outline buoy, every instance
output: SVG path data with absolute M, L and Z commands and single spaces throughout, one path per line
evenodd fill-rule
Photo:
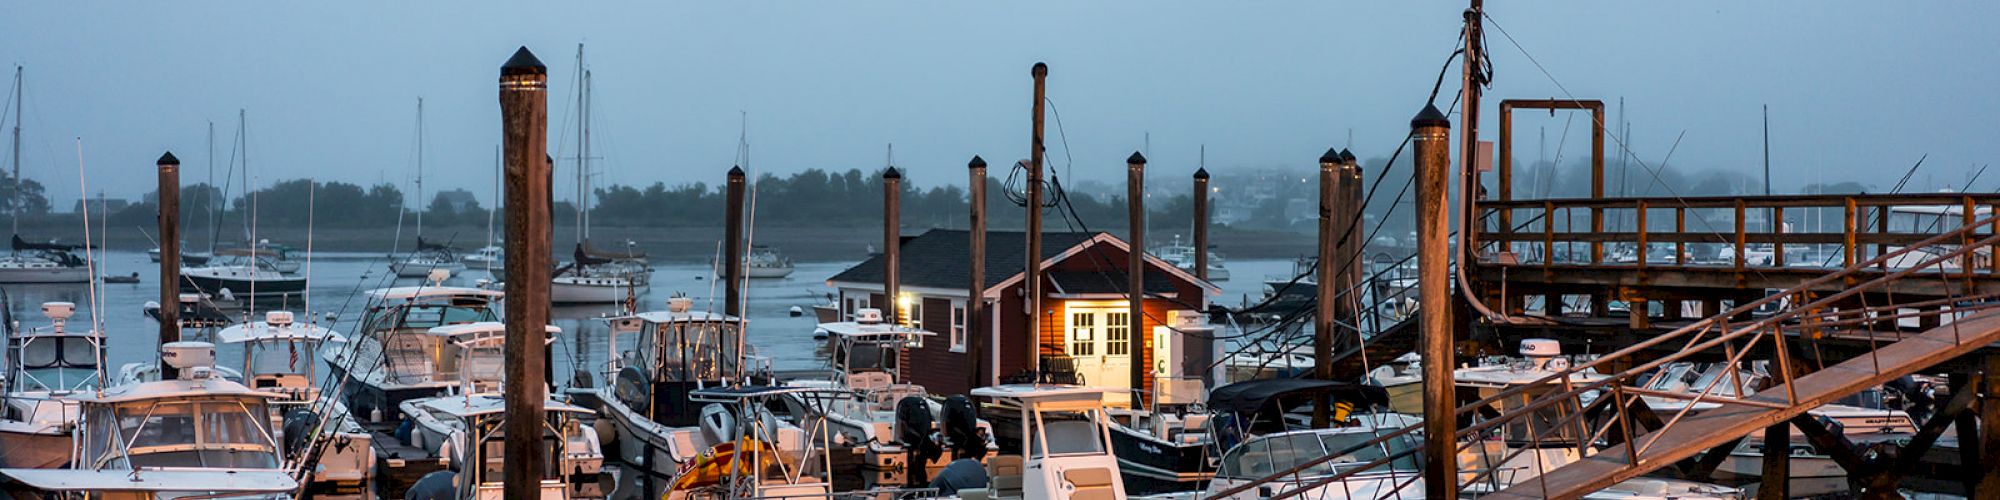
M 804 312 L 803 308 L 797 305 L 789 307 L 789 315 L 792 317 L 799 317 L 803 316 Z

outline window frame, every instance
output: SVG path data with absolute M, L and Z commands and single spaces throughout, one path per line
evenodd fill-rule
M 966 300 L 952 299 L 949 306 L 950 316 L 947 332 L 949 351 L 956 353 L 967 353 L 969 310 Z

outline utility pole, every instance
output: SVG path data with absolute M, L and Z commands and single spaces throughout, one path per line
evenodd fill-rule
M 1450 123 L 1435 106 L 1427 105 L 1411 122 L 1415 148 L 1418 211 L 1415 215 L 1418 235 L 1420 350 L 1423 374 L 1424 444 L 1426 498 L 1458 498 L 1456 462 L 1456 410 L 1453 349 L 1454 338 L 1451 315 L 1447 203 L 1450 175 Z
M 502 111 L 505 164 L 506 255 L 512 265 L 505 286 L 505 410 L 510 417 L 503 423 L 505 457 L 502 473 L 506 498 L 537 498 L 541 496 L 541 477 L 551 456 L 542 438 L 547 394 L 546 351 L 551 263 L 551 166 L 547 154 L 547 69 L 526 47 L 521 47 L 501 68 L 498 95 Z
M 1033 80 L 1033 97 L 1031 127 L 1031 151 L 1025 189 L 1027 216 L 1026 223 L 1025 316 L 1027 328 L 1027 362 L 1039 381 L 1040 375 L 1040 323 L 1042 291 L 1041 255 L 1043 159 L 1044 155 L 1044 108 L 1048 67 L 1039 61 L 1030 69 Z
M 1144 328 L 1145 322 L 1144 306 L 1145 234 L 1144 181 L 1147 159 L 1139 152 L 1135 151 L 1127 160 L 1129 244 L 1127 273 L 1128 281 L 1128 350 L 1130 369 L 1131 402 L 1134 408 L 1143 408 L 1146 375 L 1151 365 L 1142 361 L 1147 360 L 1146 341 L 1150 332 Z
M 158 231 L 160 235 L 160 296 L 158 341 L 161 346 L 179 341 L 180 325 L 179 317 L 180 307 L 179 295 L 181 254 L 180 225 L 180 183 L 179 179 L 180 161 L 170 152 L 165 152 L 156 163 L 158 174 Z M 155 365 L 159 367 L 161 380 L 175 380 L 179 378 L 179 369 L 159 358 Z
M 964 319 L 968 346 L 967 353 L 972 365 L 968 389 L 986 386 L 985 367 L 990 359 L 986 348 L 984 326 L 986 313 L 983 301 L 983 292 L 985 288 L 986 221 L 986 201 L 987 165 L 983 159 L 976 155 L 968 162 L 969 178 L 968 190 L 970 203 L 969 224 L 969 280 L 967 292 L 966 312 Z

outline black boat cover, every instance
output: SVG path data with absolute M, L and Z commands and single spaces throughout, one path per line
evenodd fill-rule
M 80 248 L 76 245 L 70 245 L 52 242 L 46 243 L 32 243 L 22 239 L 17 235 L 12 236 L 12 248 L 16 251 L 29 251 L 33 250 L 50 251 L 59 251 L 66 252 Z
M 416 247 L 417 251 L 430 251 L 449 252 L 454 250 L 446 244 L 442 244 L 426 241 L 419 235 L 416 240 Z
M 1208 398 L 1210 409 L 1217 412 L 1241 414 L 1255 414 L 1266 411 L 1282 412 L 1285 408 L 1271 408 L 1280 398 L 1293 399 L 1294 404 L 1310 400 L 1320 394 L 1330 395 L 1335 401 L 1347 401 L 1355 404 L 1356 408 L 1365 408 L 1388 405 L 1388 396 L 1382 387 L 1355 383 L 1310 379 L 1280 378 L 1245 381 L 1219 387 L 1211 391 Z

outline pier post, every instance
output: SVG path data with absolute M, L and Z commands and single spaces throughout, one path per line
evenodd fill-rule
M 1209 221 L 1208 208 L 1210 192 L 1209 186 L 1210 176 L 1203 166 L 1193 174 L 1194 191 L 1193 196 L 1193 223 L 1192 234 L 1194 250 L 1195 272 L 1196 277 L 1204 281 L 1208 281 L 1208 229 Z
M 506 498 L 539 498 L 541 476 L 550 457 L 543 440 L 546 354 L 546 328 L 549 318 L 552 215 L 547 208 L 552 198 L 547 150 L 546 67 L 526 47 L 522 47 L 500 68 L 499 99 L 502 112 L 505 156 L 505 250 L 510 266 L 506 283 L 505 410 L 511 417 L 503 423 L 505 460 L 501 470 Z
M 1344 206 L 1340 200 L 1342 192 L 1337 186 L 1342 159 L 1337 149 L 1329 148 L 1319 159 L 1316 263 L 1315 276 L 1316 287 L 1313 348 L 1314 378 L 1329 381 L 1332 377 L 1332 361 L 1336 314 L 1337 271 L 1343 264 L 1338 257 L 1338 238 L 1335 219 L 1345 217 Z M 1330 402 L 1326 396 L 1314 398 L 1311 422 L 1312 428 L 1326 428 L 1330 426 Z
M 968 390 L 987 385 L 985 366 L 990 362 L 985 337 L 986 312 L 983 296 L 985 281 L 986 232 L 987 227 L 986 210 L 987 164 L 981 157 L 975 155 L 968 163 L 969 176 L 968 191 L 970 204 L 969 223 L 969 267 L 965 322 L 967 341 L 967 354 L 971 361 Z
M 1046 81 L 1048 70 L 1046 64 L 1039 62 L 1030 69 L 1033 80 L 1033 96 L 1031 126 L 1031 151 L 1026 179 L 1025 193 L 1026 205 L 1026 260 L 1024 286 L 1027 363 L 1038 381 L 1041 377 L 1040 366 L 1042 278 L 1041 266 L 1042 198 L 1044 143 L 1044 105 L 1046 101 Z
M 1341 166 L 1336 181 L 1337 199 L 1345 217 L 1337 220 L 1338 226 L 1336 246 L 1340 272 L 1336 276 L 1337 287 L 1335 320 L 1336 331 L 1353 331 L 1355 346 L 1362 346 L 1362 283 L 1366 275 L 1367 261 L 1365 255 L 1366 236 L 1364 218 L 1362 169 L 1352 152 L 1344 149 L 1340 152 Z
M 1971 466 L 1982 472 L 1975 489 L 1976 495 L 1967 495 L 1972 498 L 1991 498 L 2000 497 L 2000 397 L 1996 397 L 1996 388 L 2000 388 L 2000 355 L 1988 354 L 1985 358 L 1977 387 L 1980 392 L 1978 401 L 1979 429 L 1979 461 Z
M 1424 435 L 1439 437 L 1425 440 L 1423 472 L 1427 498 L 1457 498 L 1456 441 L 1447 437 L 1457 433 L 1453 348 L 1454 343 L 1447 239 L 1449 215 L 1447 200 L 1450 177 L 1450 123 L 1435 106 L 1428 105 L 1410 121 L 1414 137 L 1417 183 L 1417 221 L 1420 301 L 1420 350 L 1423 362 Z
M 1144 313 L 1145 230 L 1144 183 L 1146 158 L 1136 151 L 1127 160 L 1129 245 L 1127 277 L 1128 309 L 1128 352 L 1130 368 L 1131 402 L 1133 408 L 1144 408 L 1145 381 L 1151 364 L 1145 362 L 1148 354 L 1146 347 L 1151 333 L 1144 328 L 1146 317 Z
M 1757 495 L 1759 500 L 1783 500 L 1789 498 L 1789 469 L 1790 465 L 1789 424 L 1782 422 L 1764 428 L 1762 467 Z
M 745 172 L 738 166 L 732 166 L 727 175 L 725 189 L 725 235 L 722 277 L 725 281 L 725 301 L 724 312 L 726 316 L 741 317 L 741 294 L 743 262 L 743 212 L 746 184 Z
M 180 161 L 170 152 L 166 152 L 155 162 L 158 169 L 158 232 L 160 236 L 160 297 L 158 342 L 162 346 L 179 340 L 181 247 L 179 218 L 180 212 Z M 156 358 L 161 380 L 173 380 L 179 378 L 178 369 Z M 158 351 L 156 357 L 164 352 Z
M 883 211 L 884 237 L 883 259 L 884 265 L 884 300 L 889 303 L 887 321 L 891 325 L 902 324 L 904 320 L 899 287 L 900 281 L 900 195 L 902 174 L 891 165 L 881 175 L 882 180 L 884 207 Z

